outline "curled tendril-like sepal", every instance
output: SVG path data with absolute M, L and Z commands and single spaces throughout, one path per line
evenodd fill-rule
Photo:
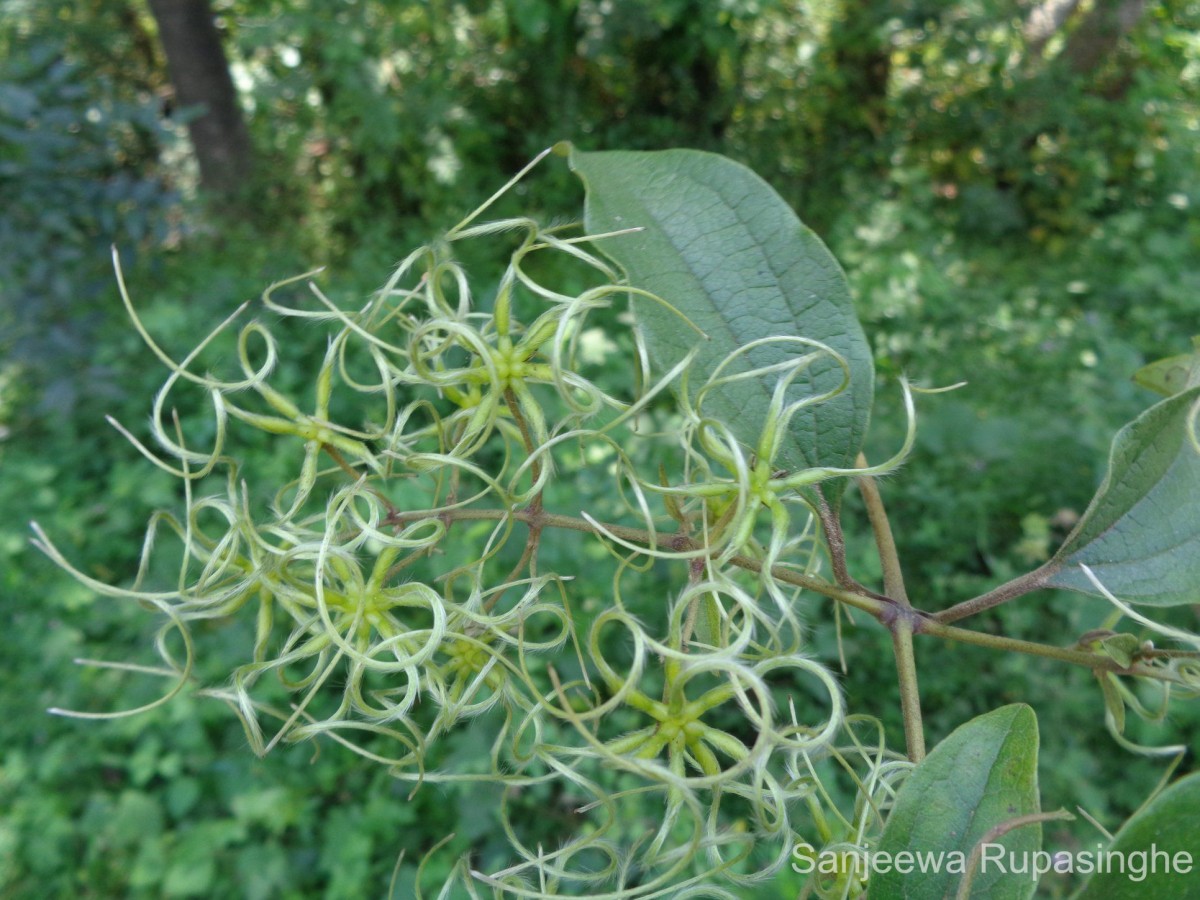
M 221 683 L 198 691 L 231 707 L 256 754 L 301 741 L 332 742 L 412 785 L 493 783 L 504 788 L 498 816 L 514 859 L 488 873 L 461 859 L 438 896 L 649 898 L 735 897 L 732 887 L 768 880 L 786 864 L 800 812 L 829 826 L 823 839 L 862 847 L 900 777 L 895 758 L 860 742 L 832 675 L 805 651 L 796 593 L 779 573 L 817 567 L 819 544 L 805 487 L 863 471 L 815 468 L 783 473 L 774 466 L 794 416 L 845 391 L 849 366 L 831 347 L 802 337 L 770 338 L 734 351 L 693 393 L 687 383 L 699 347 L 666 371 L 655 372 L 636 329 L 620 339 L 635 348 L 633 384 L 622 387 L 585 352 L 589 329 L 629 325 L 609 307 L 621 302 L 671 303 L 622 281 L 597 251 L 605 238 L 519 216 L 487 224 L 479 217 L 516 179 L 441 238 L 404 256 L 379 290 L 353 308 L 343 308 L 305 274 L 268 287 L 256 320 L 243 303 L 182 357 L 166 352 L 140 320 L 117 264 L 122 299 L 139 334 L 167 370 L 144 441 L 114 421 L 141 454 L 182 481 L 183 511 L 152 516 L 131 586 L 108 586 L 72 565 L 36 525 L 34 543 L 56 563 L 104 598 L 139 603 L 161 615 L 154 664 L 97 663 L 170 681 L 154 707 L 187 688 L 214 635 L 236 627 L 251 635 Z M 710 412 L 713 393 L 744 378 L 774 378 L 769 414 L 752 447 Z M 561 801 L 564 839 L 552 846 L 524 836 L 515 805 L 523 789 L 551 783 Z M 463 242 L 493 239 L 517 245 L 483 304 L 456 253 Z M 490 747 L 477 771 L 455 769 L 449 737 L 465 727 L 489 734 Z M 289 383 L 298 339 L 288 325 L 328 333 L 312 361 L 309 387 Z M 855 780 L 861 797 L 853 813 L 840 814 L 819 775 L 833 761 Z M 566 543 L 551 538 L 566 476 L 587 493 Z M 240 440 L 261 431 L 281 448 L 270 477 L 240 459 Z M 826 392 L 800 390 L 813 363 L 831 361 L 842 369 L 843 383 Z M 744 356 L 771 343 L 796 350 L 786 361 L 730 375 Z M 896 457 L 867 474 L 897 466 L 912 444 L 912 396 L 904 384 L 910 432 Z M 200 366 L 227 341 L 234 372 Z M 199 394 L 203 415 L 177 416 L 181 393 Z M 663 459 L 679 461 L 674 479 L 659 475 Z M 588 593 L 608 578 L 613 590 L 601 599 Z M 1179 681 L 1200 679 L 1178 659 Z

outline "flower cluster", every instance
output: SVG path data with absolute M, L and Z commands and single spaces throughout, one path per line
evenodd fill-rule
M 795 596 L 822 561 L 808 487 L 844 471 L 776 472 L 773 458 L 792 414 L 833 394 L 784 403 L 791 383 L 814 359 L 838 355 L 818 342 L 794 337 L 795 357 L 777 371 L 775 402 L 757 447 L 746 447 L 704 409 L 705 396 L 722 385 L 723 371 L 656 370 L 629 331 L 637 382 L 621 395 L 588 375 L 589 317 L 606 310 L 607 328 L 629 327 L 629 317 L 611 312 L 613 302 L 666 303 L 624 283 L 588 245 L 604 241 L 522 218 L 474 225 L 486 205 L 438 241 L 411 253 L 362 309 L 344 311 L 313 285 L 314 306 L 284 304 L 277 284 L 262 296 L 263 315 L 236 331 L 237 374 L 227 379 L 197 368 L 197 359 L 250 312 L 245 304 L 180 360 L 163 350 L 141 323 L 122 281 L 121 290 L 136 328 L 170 372 L 152 407 L 154 450 L 125 431 L 144 456 L 182 480 L 184 513 L 158 513 L 148 527 L 141 568 L 130 587 L 110 587 L 75 569 L 40 529 L 37 542 L 50 557 L 100 594 L 153 606 L 166 618 L 157 640 L 160 667 L 125 666 L 172 679 L 161 703 L 191 682 L 202 646 L 197 623 L 218 620 L 253 630 L 252 651 L 223 684 L 203 688 L 235 710 L 260 755 L 280 743 L 327 737 L 414 783 L 487 779 L 510 793 L 551 781 L 574 800 L 587 825 L 554 849 L 528 845 L 504 809 L 500 811 L 517 860 L 502 872 L 456 871 L 465 889 L 514 896 L 733 896 L 718 884 L 760 880 L 787 864 L 798 811 L 828 838 L 841 833 L 855 845 L 879 822 L 899 772 L 893 753 L 857 741 L 864 722 L 846 715 L 836 681 L 805 652 Z M 281 354 L 280 322 L 299 318 L 328 329 L 327 349 L 313 377 L 311 408 L 273 381 Z M 234 445 L 246 426 L 275 436 L 299 464 L 283 483 L 264 486 L 247 473 Z M 570 534 L 581 567 L 608 565 L 613 589 L 598 610 L 576 591 L 577 572 L 547 570 L 543 549 L 548 532 Z M 516 242 L 504 275 L 482 305 L 455 253 L 461 242 L 485 238 Z M 442 766 L 439 739 L 474 719 L 495 724 L 488 772 L 457 772 Z M 858 779 L 861 807 L 837 829 L 828 825 L 837 809 L 816 771 L 832 760 Z M 548 507 L 548 492 L 587 479 L 602 480 L 603 514 L 584 508 L 574 517 Z M 533 276 L 531 259 L 549 256 L 593 274 L 591 286 L 568 292 Z M 185 385 L 203 392 L 212 411 L 202 428 L 174 412 L 173 397 Z M 151 586 L 160 554 L 176 561 L 174 586 Z M 655 817 L 643 836 L 628 839 L 628 817 L 642 822 L 649 809 Z M 208 449 L 196 449 L 185 437 L 194 430 L 212 436 Z M 658 458 L 679 460 L 673 480 Z

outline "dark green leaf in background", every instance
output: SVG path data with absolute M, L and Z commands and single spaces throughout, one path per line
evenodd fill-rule
M 604 239 L 598 246 L 624 268 L 630 283 L 662 297 L 710 337 L 693 365 L 689 388 L 697 391 L 720 362 L 739 347 L 766 336 L 800 336 L 822 342 L 844 357 L 850 372 L 850 385 L 833 399 L 798 412 L 776 463 L 791 470 L 812 467 L 850 467 L 861 447 L 872 404 L 874 380 L 871 352 L 855 313 L 845 275 L 829 251 L 764 180 L 745 167 L 719 155 L 692 150 L 587 153 L 572 149 L 569 161 L 588 187 L 584 223 L 592 235 L 639 226 L 637 233 Z M 706 398 L 706 412 L 723 420 L 749 449 L 756 447 L 778 374 L 734 382 Z M 683 358 L 701 338 L 677 314 L 653 302 L 639 302 L 634 307 L 654 362 L 665 370 Z M 844 380 L 844 368 L 825 355 L 792 382 L 789 401 L 833 390 Z M 774 364 L 808 351 L 797 344 L 773 343 L 747 353 L 722 372 L 728 375 Z M 842 481 L 835 481 L 827 494 L 840 498 Z
M 973 719 L 954 731 L 915 769 L 901 789 L 877 849 L 893 858 L 904 850 L 915 855 L 959 852 L 968 859 L 974 847 L 992 828 L 1016 818 L 1040 812 L 1037 778 L 1038 728 L 1032 708 L 1015 703 Z M 870 878 L 871 900 L 938 900 L 954 896 L 962 875 L 942 858 L 942 865 L 917 867 L 908 873 L 879 871 Z M 1002 870 L 998 864 L 978 868 L 971 887 L 972 898 L 1026 898 L 1032 896 L 1035 885 L 1029 874 Z M 1013 829 L 994 841 L 1019 858 L 1041 849 L 1041 825 L 1034 824 Z

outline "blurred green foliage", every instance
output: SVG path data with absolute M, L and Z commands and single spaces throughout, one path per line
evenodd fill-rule
M 0 893 L 7 897 L 381 896 L 401 853 L 395 897 L 412 897 L 420 856 L 454 832 L 423 873 L 429 889 L 465 850 L 486 867 L 504 848 L 487 791 L 427 785 L 415 794 L 333 746 L 290 748 L 256 760 L 228 710 L 185 698 L 149 716 L 92 724 L 46 716 L 50 705 L 99 711 L 134 707 L 154 693 L 107 670 L 73 667 L 74 657 L 142 659 L 154 625 L 145 613 L 94 599 L 28 547 L 26 522 L 36 518 L 90 575 L 119 582 L 131 578 L 148 512 L 177 503 L 173 488 L 101 421 L 110 412 L 136 432 L 162 375 L 124 322 L 108 268 L 108 245 L 120 245 L 136 299 L 162 345 L 178 350 L 272 280 L 328 263 L 328 290 L 348 299 L 375 288 L 405 251 L 458 219 L 543 147 L 562 138 L 593 149 L 689 146 L 717 150 L 752 165 L 823 235 L 848 272 L 883 376 L 871 452 L 881 459 L 899 444 L 897 373 L 931 386 L 970 380 L 960 392 L 923 400 L 917 452 L 884 486 L 915 603 L 933 609 L 982 590 L 1046 558 L 1093 492 L 1113 431 L 1152 400 L 1128 381 L 1144 361 L 1182 351 L 1200 327 L 1200 138 L 1200 3 L 1154 3 L 1111 53 L 1083 72 L 1063 63 L 1074 22 L 1033 55 L 1012 6 L 989 0 L 922 2 L 742 0 L 497 0 L 299 4 L 293 0 L 224 0 L 214 3 L 263 167 L 265 200 L 236 221 L 213 219 L 191 198 L 195 179 L 173 136 L 189 111 L 169 110 L 152 22 L 138 4 L 0 1 L 0 654 L 6 673 L 0 696 Z M 1121 752 L 1104 733 L 1101 697 L 1085 672 L 966 648 L 918 643 L 928 731 L 935 741 L 969 717 L 1014 699 L 1032 702 L 1042 719 L 1044 805 L 1086 808 L 1112 830 L 1152 789 L 1161 767 Z M 1036 597 L 990 614 L 1009 634 L 1068 642 L 1104 618 L 1106 606 L 1071 594 Z M 901 737 L 890 651 L 885 635 L 841 623 L 846 655 L 858 660 L 843 682 Z M 504 202 L 545 218 L 578 216 L 580 192 L 563 167 L 522 186 Z M 531 829 L 548 841 L 572 819 L 570 800 L 542 787 L 521 797 Z M 812 651 L 832 661 L 838 652 L 832 611 L 813 603 Z M 467 768 L 488 746 L 484 727 L 454 737 L 445 766 Z M 299 373 L 323 351 L 300 331 L 282 371 Z M 1200 722 L 1186 709 L 1171 724 L 1195 749 Z M 1046 838 L 1063 848 L 1095 839 L 1083 825 Z M 862 539 L 854 569 L 868 580 L 879 568 Z M 594 615 L 609 586 L 578 585 Z M 795 896 L 784 876 L 753 896 Z M 626 377 L 620 352 L 607 355 L 613 378 Z M 868 534 L 852 501 L 851 538 Z M 259 465 L 270 468 L 276 448 L 262 441 Z M 545 552 L 571 554 L 568 539 Z
M 152 105 L 122 98 L 110 80 L 96 76 L 66 54 L 62 39 L 42 35 L 17 40 L 0 38 L 0 209 L 0 346 L 0 352 L 39 389 L 38 410 L 69 417 L 81 394 L 102 397 L 113 373 L 95 364 L 89 348 L 104 317 L 98 302 L 111 295 L 111 281 L 105 259 L 110 244 L 127 249 L 164 242 L 173 193 L 158 174 L 158 154 L 169 146 L 169 136 Z

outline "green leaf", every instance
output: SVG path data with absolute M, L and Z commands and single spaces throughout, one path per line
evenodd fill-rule
M 1148 898 L 1170 898 L 1174 900 L 1200 900 L 1200 817 L 1195 813 L 1200 806 L 1200 773 L 1194 773 L 1175 782 L 1136 813 L 1124 824 L 1105 853 L 1103 871 L 1097 871 L 1073 900 L 1144 900 Z M 1100 870 L 1100 851 L 1091 849 L 1089 857 L 1078 855 L 1075 861 L 1077 872 L 1085 863 L 1091 871 Z M 1124 864 L 1124 872 L 1117 865 L 1118 860 Z
M 1142 647 L 1142 641 L 1138 636 L 1128 633 L 1122 633 L 1109 636 L 1100 641 L 1100 649 L 1107 655 L 1124 668 L 1130 667 L 1133 663 L 1135 656 Z
M 1200 401 L 1200 388 L 1192 388 L 1156 404 L 1120 431 L 1113 442 L 1108 472 L 1099 490 L 1075 528 L 1047 566 L 1046 585 L 1102 595 L 1079 566 L 1086 564 L 1105 588 L 1119 599 L 1135 604 L 1165 606 L 1200 602 L 1200 452 L 1196 438 L 1196 408 Z
M 1132 377 L 1136 384 L 1166 396 L 1171 396 L 1189 388 L 1200 386 L 1200 336 L 1194 336 L 1192 340 L 1194 349 L 1191 353 L 1178 355 L 1152 362 L 1138 370 Z
M 917 862 L 909 873 L 877 870 L 869 880 L 872 900 L 937 900 L 954 897 L 973 848 L 993 828 L 1018 817 L 1039 813 L 1037 774 L 1038 731 L 1035 713 L 1026 705 L 1013 704 L 978 717 L 961 726 L 940 743 L 904 782 L 886 824 L 877 853 L 886 853 L 897 869 L 901 852 L 911 853 Z M 994 863 L 978 867 L 971 886 L 971 898 L 1028 898 L 1036 887 L 1028 872 L 1020 874 Z M 1041 824 L 1032 824 L 1012 829 L 990 843 L 1002 845 L 1005 854 L 1032 854 L 1041 847 Z
M 832 399 L 798 411 L 774 465 L 791 471 L 812 467 L 851 467 L 864 439 L 872 402 L 874 378 L 870 348 L 855 313 L 845 275 L 832 255 L 767 183 L 745 167 L 719 155 L 691 150 L 586 153 L 571 149 L 570 164 L 586 185 L 585 225 L 591 235 L 637 227 L 637 233 L 602 239 L 597 245 L 624 269 L 630 284 L 660 296 L 710 337 L 693 364 L 688 386 L 693 393 L 731 352 L 757 339 L 775 336 L 800 336 L 822 342 L 844 357 L 849 371 L 849 386 Z M 757 447 L 779 373 L 731 382 L 705 397 L 705 411 L 724 422 L 749 449 Z M 681 360 L 702 339 L 677 313 L 647 300 L 634 306 L 653 361 L 664 370 Z M 837 389 L 847 374 L 840 364 L 826 354 L 793 381 L 788 402 Z M 743 354 L 721 374 L 732 375 L 794 359 L 808 349 L 791 343 L 770 343 Z M 836 504 L 845 483 L 840 478 L 828 485 L 827 496 Z

